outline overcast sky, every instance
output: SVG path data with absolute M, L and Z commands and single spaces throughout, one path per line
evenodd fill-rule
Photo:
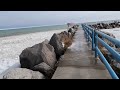
M 11 28 L 20 27 L 37 26 L 49 25 L 60 24 L 65 24 L 69 22 L 73 22 L 77 23 L 88 22 L 105 20 L 120 19 L 120 11 L 0 11 L 0 28 Z

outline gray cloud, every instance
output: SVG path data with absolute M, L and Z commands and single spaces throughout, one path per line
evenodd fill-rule
M 61 24 L 66 24 L 68 22 L 75 22 L 79 23 L 93 21 L 107 20 L 116 19 L 120 19 L 120 11 L 0 11 L 0 28 L 10 28 L 19 27 L 36 26 L 48 25 Z

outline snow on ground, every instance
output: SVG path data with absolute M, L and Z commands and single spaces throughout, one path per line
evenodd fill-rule
M 101 29 L 101 31 L 112 33 L 116 38 L 117 39 L 120 41 L 120 28 L 115 28 L 111 29 Z
M 22 51 L 23 50 L 28 47 L 30 47 L 43 41 L 46 39 L 50 40 L 51 36 L 55 33 L 58 33 L 62 31 L 64 31 L 67 29 L 63 29 L 59 30 L 55 30 L 43 32 L 39 32 L 27 34 L 19 35 L 15 36 L 3 37 L 0 38 L 0 73 L 1 73 L 5 70 L 7 69 L 14 64 L 18 62 L 19 62 L 19 56 Z

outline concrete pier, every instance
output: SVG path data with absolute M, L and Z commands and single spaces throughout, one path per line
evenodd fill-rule
M 84 31 L 82 30 L 78 30 L 76 34 L 75 35 L 74 40 L 72 46 L 68 48 L 62 59 L 59 63 L 57 68 L 52 78 L 53 79 L 112 79 L 108 71 L 104 65 L 99 59 L 96 64 L 94 56 L 93 50 L 92 52 L 90 45 L 89 47 L 88 44 L 86 41 L 86 39 L 84 35 Z

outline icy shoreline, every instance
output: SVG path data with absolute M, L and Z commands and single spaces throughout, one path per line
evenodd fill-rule
M 48 39 L 49 40 L 54 33 L 58 33 L 62 31 L 66 31 L 66 29 L 63 29 L 59 30 L 55 30 L 43 32 L 39 32 L 27 34 L 19 35 L 15 36 L 3 37 L 0 38 L 0 73 L 1 73 L 5 70 L 9 68 L 11 66 L 18 62 L 19 62 L 19 56 L 23 49 L 28 48 L 26 47 L 30 47 L 45 40 L 46 39 Z

